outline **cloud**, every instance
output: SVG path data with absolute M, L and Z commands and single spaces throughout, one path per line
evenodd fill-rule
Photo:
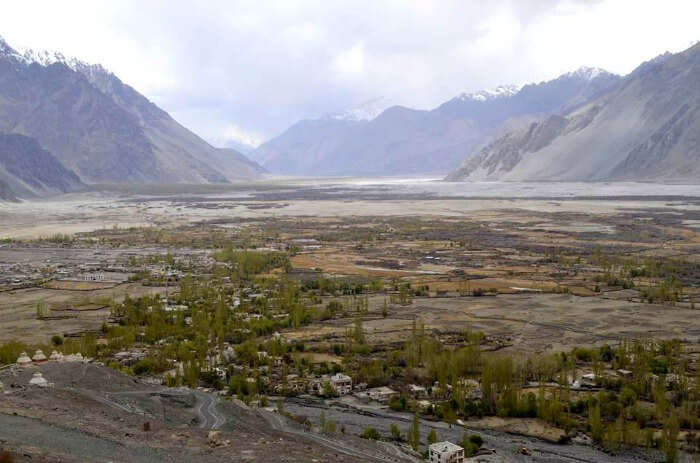
M 641 61 L 668 50 L 678 51 L 699 37 L 695 21 L 700 11 L 700 3 L 693 0 L 671 0 L 664 2 L 624 0 L 577 1 L 567 0 L 473 0 L 427 0 L 414 2 L 401 0 L 210 0 L 206 2 L 120 0 L 74 0 L 70 2 L 27 1 L 6 3 L 0 16 L 0 32 L 13 46 L 55 49 L 91 62 L 100 62 L 172 114 L 184 124 L 216 144 L 228 139 L 257 141 L 277 134 L 297 120 L 341 111 L 380 95 L 407 106 L 429 109 L 463 91 L 473 91 L 502 84 L 544 80 L 583 65 L 600 66 L 619 73 L 629 72 Z
M 355 76 L 362 75 L 365 67 L 364 47 L 360 44 L 356 44 L 349 49 L 338 54 L 333 63 L 333 68 L 341 77 L 348 76 Z
M 265 141 L 264 137 L 261 135 L 252 131 L 245 130 L 234 124 L 228 124 L 214 130 L 208 135 L 212 142 L 218 146 L 228 146 L 232 144 L 238 144 L 254 148 L 258 146 Z

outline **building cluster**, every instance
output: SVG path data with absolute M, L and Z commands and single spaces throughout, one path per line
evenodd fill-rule
M 28 284 L 42 279 L 44 275 L 42 271 L 44 267 L 27 263 L 4 263 L 0 262 L 0 285 L 6 285 L 10 286 Z
M 574 379 L 569 378 L 569 384 L 572 389 L 593 389 L 600 388 L 603 383 L 607 380 L 622 379 L 632 379 L 634 376 L 634 372 L 626 369 L 618 369 L 604 371 L 599 374 L 591 372 L 582 374 Z M 670 387 L 681 382 L 681 376 L 674 373 L 663 375 L 663 378 L 653 373 L 649 373 L 645 376 L 653 383 L 660 380 L 664 381 L 666 387 Z
M 122 283 L 132 275 L 146 272 L 154 279 L 165 279 L 176 282 L 186 274 L 180 269 L 187 268 L 212 269 L 216 262 L 209 252 L 202 250 L 182 249 L 170 259 L 145 263 L 143 261 L 144 249 L 117 250 L 89 249 L 82 248 L 79 253 L 66 255 L 60 258 L 46 259 L 39 254 L 12 261 L 0 261 L 0 286 L 27 286 L 43 280 L 50 279 L 71 281 L 106 282 Z M 149 254 L 158 250 L 148 249 Z

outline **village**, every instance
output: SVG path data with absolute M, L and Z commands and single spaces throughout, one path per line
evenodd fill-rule
M 155 387 L 185 388 L 268 413 L 320 435 L 351 434 L 364 440 L 390 442 L 406 456 L 443 463 L 495 457 L 494 443 L 485 432 L 513 432 L 560 445 L 570 442 L 612 450 L 636 446 L 658 452 L 698 452 L 699 430 L 696 325 L 685 322 L 694 309 L 698 264 L 653 258 L 633 260 L 584 246 L 577 251 L 533 247 L 531 230 L 511 241 L 511 249 L 493 251 L 477 245 L 469 235 L 484 236 L 481 226 L 460 229 L 451 223 L 420 228 L 403 219 L 375 226 L 341 221 L 322 236 L 307 233 L 319 226 L 283 220 L 222 229 L 217 226 L 171 229 L 163 240 L 178 244 L 150 243 L 148 230 L 102 230 L 76 237 L 68 244 L 19 242 L 4 246 L 3 266 L 27 277 L 19 284 L 9 280 L 0 296 L 24 301 L 28 318 L 23 326 L 38 342 L 11 342 L 1 348 L 5 371 L 38 369 L 21 384 L 3 377 L 5 393 L 29 387 L 51 388 L 55 380 L 41 365 L 89 364 L 112 369 Z M 658 331 L 653 340 L 644 336 L 656 317 L 665 317 L 668 332 Z M 599 313 L 626 325 L 625 337 L 617 336 Z M 342 414 L 385 417 L 380 422 L 349 420 Z M 665 287 L 667 277 L 654 276 L 674 270 L 678 283 Z M 525 457 L 535 449 L 522 444 L 515 452 Z M 493 225 L 488 240 L 502 240 Z

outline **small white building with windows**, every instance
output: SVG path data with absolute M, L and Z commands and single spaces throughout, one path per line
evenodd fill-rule
M 352 393 L 352 381 L 351 377 L 342 373 L 337 373 L 330 377 L 330 384 L 339 395 L 346 395 Z
M 464 463 L 464 449 L 461 447 L 448 441 L 444 441 L 429 445 L 429 461 L 432 463 Z
M 381 403 L 387 403 L 392 397 L 400 394 L 387 386 L 380 387 L 369 389 L 356 393 L 355 396 L 360 399 L 368 401 L 371 400 L 377 401 Z
M 425 397 L 427 397 L 427 389 L 424 387 L 419 385 L 411 384 L 407 388 L 410 395 L 417 399 L 421 399 Z
M 91 272 L 87 273 L 83 273 L 83 280 L 86 281 L 98 281 L 100 282 L 105 281 L 105 274 L 101 272 Z

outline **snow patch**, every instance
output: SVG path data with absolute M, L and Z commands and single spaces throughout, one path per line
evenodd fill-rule
M 0 54 L 13 59 L 18 62 L 25 65 L 38 64 L 45 67 L 58 63 L 63 64 L 73 71 L 80 72 L 89 77 L 94 77 L 105 74 L 110 75 L 111 73 L 102 66 L 98 64 L 90 64 L 73 57 L 66 57 L 61 53 L 57 51 L 26 49 L 20 52 L 14 49 L 0 36 Z
M 522 86 L 518 85 L 501 85 L 492 89 L 487 89 L 472 93 L 463 93 L 457 97 L 462 101 L 484 101 L 502 98 L 506 98 L 515 95 L 521 90 Z
M 596 78 L 601 75 L 605 75 L 609 74 L 607 71 L 601 68 L 593 67 L 583 66 L 578 69 L 565 74 L 563 77 L 577 78 L 590 81 Z
M 357 107 L 341 112 L 328 114 L 325 118 L 338 120 L 357 121 L 370 121 L 374 119 L 390 106 L 392 106 L 392 102 L 388 98 L 382 97 L 378 97 L 363 103 Z

